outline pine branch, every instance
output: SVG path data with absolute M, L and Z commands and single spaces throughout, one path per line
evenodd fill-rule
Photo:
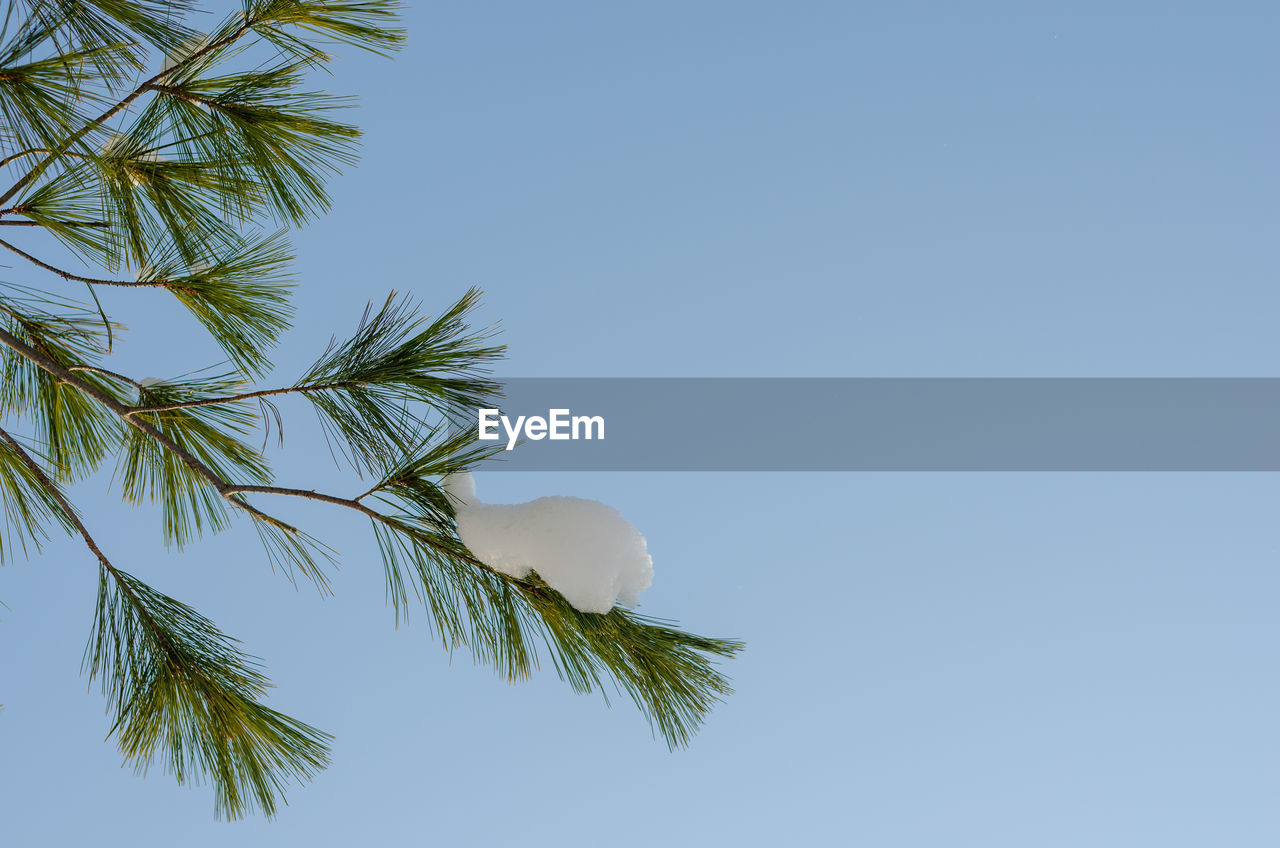
M 109 562 L 79 517 L 75 509 L 54 481 L 27 450 L 7 431 L 0 429 L 0 440 L 8 449 L 8 454 L 24 468 L 31 481 L 38 485 L 46 502 L 56 511 L 57 518 L 69 528 L 79 533 L 90 550 L 104 567 L 110 567 Z M 9 487 L 5 487 L 6 492 L 12 491 Z
M 374 317 L 368 309 L 354 338 L 340 346 L 333 342 L 318 363 L 294 385 L 221 396 L 210 396 L 142 407 L 135 412 L 162 412 L 294 394 L 307 396 L 338 433 L 354 444 L 363 443 L 384 449 L 383 441 L 391 434 L 395 439 L 392 449 L 412 451 L 411 429 L 417 426 L 416 420 L 405 420 L 400 412 L 405 398 L 420 401 L 447 413 L 467 408 L 495 396 L 499 386 L 487 378 L 485 366 L 500 356 L 505 347 L 483 345 L 488 333 L 467 334 L 463 320 L 476 305 L 479 293 L 472 289 L 456 304 L 417 333 L 424 322 L 409 305 L 392 297 Z M 374 458 L 370 451 L 360 451 L 362 460 Z
M 28 452 L 10 433 L 0 427 L 0 500 L 4 521 L 0 534 L 0 565 L 12 558 L 15 543 L 25 557 L 28 552 L 28 543 L 38 550 L 42 541 L 49 538 L 45 526 L 54 522 L 70 533 L 74 527 L 74 520 L 65 503 L 53 496 L 38 465 L 31 461 Z
M 52 152 L 37 164 L 0 196 L 0 206 L 9 201 L 20 191 L 40 177 L 46 169 L 86 136 L 126 109 L 154 85 L 211 54 L 232 44 L 252 30 L 247 20 L 246 23 L 167 68 L 163 69 L 137 86 L 126 96 L 67 136 L 58 144 L 53 146 Z
M 127 415 L 135 409 L 109 393 L 103 387 L 88 380 L 39 349 L 27 343 L 7 330 L 0 328 L 0 343 L 9 348 L 57 379 L 59 383 L 71 387 L 104 407 L 130 426 L 143 432 L 180 459 L 216 488 L 222 483 L 213 472 L 151 422 Z
M 670 745 L 685 745 L 693 728 L 715 701 L 730 690 L 724 680 L 700 654 L 666 669 L 690 678 L 653 689 L 638 669 L 651 669 L 627 653 L 594 654 L 607 642 L 598 629 L 587 633 L 573 630 L 592 619 L 567 619 L 565 609 L 537 594 L 551 590 L 495 573 L 442 532 L 440 513 L 399 518 L 376 511 L 359 501 L 310 490 L 229 483 L 180 446 L 175 453 L 193 471 L 206 479 L 220 496 L 253 515 L 266 516 L 237 496 L 245 494 L 268 494 L 296 497 L 349 508 L 368 516 L 382 529 L 375 534 L 388 561 L 388 574 L 401 574 L 407 562 L 427 598 L 440 598 L 440 575 L 443 571 L 451 600 L 460 603 L 471 625 L 462 624 L 461 613 L 447 614 L 448 603 L 438 600 L 430 604 L 436 626 L 447 644 L 473 646 L 479 659 L 497 661 L 510 677 L 526 676 L 528 666 L 519 659 L 528 653 L 510 638 L 528 616 L 514 611 L 512 596 L 503 595 L 486 582 L 477 584 L 463 575 L 485 574 L 484 581 L 514 582 L 521 586 L 528 610 L 536 613 L 558 658 L 557 669 L 579 691 L 592 691 L 600 686 L 599 670 L 608 669 L 617 681 L 639 703 Z M 615 619 L 611 627 L 625 627 L 635 638 L 671 642 L 672 638 Z M 705 640 L 713 655 L 728 656 L 739 650 L 736 643 L 723 640 Z M 145 424 L 117 402 L 113 410 L 136 427 Z M 487 608 L 510 611 L 505 624 L 485 617 Z M 0 342 L 9 343 L 0 330 Z
M 165 537 L 180 547 L 207 527 L 215 531 L 225 527 L 225 516 L 213 495 L 250 517 L 257 528 L 273 565 L 283 565 L 289 575 L 294 567 L 324 591 L 328 584 L 318 560 L 333 561 L 330 550 L 307 535 L 246 502 L 240 495 L 257 491 L 275 492 L 275 488 L 232 483 L 229 478 L 232 469 L 262 478 L 270 472 L 246 446 L 209 428 L 207 421 L 186 418 L 152 421 L 145 413 L 147 407 L 127 404 L 35 348 L 0 327 L 0 342 L 72 388 L 105 407 L 127 425 L 154 442 L 160 450 L 131 436 L 128 451 L 121 457 L 126 498 L 137 501 L 157 492 L 165 510 Z M 224 408 L 217 413 L 224 425 L 237 423 Z
M 191 33 L 179 23 L 193 7 L 191 0 L 18 0 L 30 10 L 31 20 L 42 25 L 49 25 L 65 31 L 61 40 L 93 46 L 103 46 L 112 48 L 110 60 L 93 63 L 93 71 L 114 82 L 124 81 L 129 73 L 141 69 L 141 52 L 144 40 L 165 49 L 177 46 Z
M 9 413 L 34 419 L 35 434 L 47 453 L 58 480 L 71 480 L 92 472 L 119 443 L 121 435 L 120 423 L 98 404 L 25 357 L 4 351 L 0 357 L 0 415 Z M 20 308 L 21 304 L 0 295 L 0 330 L 48 360 L 64 368 L 82 367 L 106 347 L 94 314 L 85 312 L 60 315 Z M 111 386 L 92 374 L 85 374 L 84 384 L 103 394 L 109 394 Z
M 602 691 L 607 680 L 626 692 L 670 747 L 684 747 L 716 703 L 733 692 L 725 678 L 715 667 L 716 660 L 730 658 L 743 648 L 739 641 L 695 636 L 617 606 L 605 614 L 579 612 L 535 574 L 519 579 L 497 572 L 475 558 L 457 539 L 452 523 L 440 525 L 437 516 L 378 516 L 374 529 L 386 565 L 389 597 L 398 612 L 407 601 L 406 582 L 429 609 L 435 629 L 446 647 L 469 646 L 478 660 L 492 665 L 509 680 L 524 679 L 538 664 L 531 640 L 541 638 L 559 675 L 580 693 Z
M 174 455 L 223 496 L 229 498 L 236 493 L 215 471 L 170 437 L 158 426 L 137 413 L 144 412 L 145 408 L 126 404 L 97 386 L 78 375 L 76 371 L 63 365 L 6 330 L 0 327 L 0 342 L 60 381 L 79 391 L 116 415 L 121 421 L 145 434 Z
M 111 730 L 127 760 L 143 773 L 158 755 L 180 783 L 204 773 L 215 783 L 217 811 L 228 819 L 237 818 L 256 807 L 273 816 L 288 779 L 308 780 L 327 765 L 329 735 L 260 704 L 270 684 L 257 665 L 210 622 L 189 607 L 159 593 L 111 563 L 57 485 L 11 435 L 0 428 L 0 439 L 40 486 L 47 501 L 57 506 L 60 518 L 78 532 L 101 568 L 96 618 L 85 661 L 91 681 L 99 677 L 116 721 Z
M 129 93 L 53 147 L 54 151 L 36 165 L 0 196 L 0 206 L 37 179 L 72 146 L 125 110 L 147 92 L 231 46 L 250 33 L 255 33 L 280 47 L 314 58 L 320 53 L 286 32 L 284 28 L 290 26 L 329 36 L 338 41 L 382 53 L 398 48 L 404 41 L 403 31 L 386 25 L 394 20 L 400 6 L 391 0 L 367 0 L 363 2 L 326 2 L 322 0 L 249 0 L 243 15 L 232 18 L 202 46 L 140 83 Z
M 127 760 L 143 773 L 159 757 L 180 783 L 206 775 L 214 782 L 216 811 L 229 820 L 257 809 L 274 816 L 288 782 L 308 780 L 328 765 L 331 736 L 261 704 L 269 683 L 257 662 L 241 653 L 235 641 L 221 633 L 213 623 L 185 605 L 155 591 L 127 573 L 103 565 L 94 631 L 85 659 L 91 680 L 98 677 L 117 717 L 112 732 Z
M 130 422 L 146 421 L 200 462 L 198 467 L 185 463 L 139 429 L 129 428 L 117 468 L 124 496 L 129 502 L 158 501 L 162 508 L 165 540 L 180 548 L 207 530 L 218 532 L 230 524 L 224 505 L 230 480 L 269 482 L 272 473 L 259 452 L 236 437 L 247 436 L 256 419 L 243 405 L 222 405 L 189 410 L 178 410 L 161 413 L 132 413 L 125 419 Z M 172 385 L 161 383 L 139 388 L 139 404 L 174 396 L 176 389 Z M 222 487 L 210 485 L 207 476 L 218 480 Z
M 119 54 L 113 45 L 82 45 L 75 48 L 58 44 L 59 29 L 66 22 L 29 17 L 0 47 L 0 118 L 9 135 L 24 148 L 58 145 L 67 127 L 80 122 L 76 104 L 83 97 L 87 66 L 99 66 Z M 53 54 L 39 57 L 35 54 L 51 47 Z M 12 11 L 11 6 L 6 15 L 5 31 Z
M 293 286 L 292 275 L 288 268 L 293 256 L 284 230 L 269 235 L 240 238 L 210 262 L 191 265 L 177 244 L 157 253 L 139 278 L 140 282 L 159 283 L 176 297 L 205 328 L 240 370 L 250 374 L 261 374 L 270 366 L 267 352 L 288 324 L 293 312 L 287 297 Z
M 168 449 L 222 498 L 262 523 L 278 523 L 242 499 L 243 494 L 260 494 L 293 497 L 344 507 L 370 517 L 386 565 L 389 597 L 400 614 L 406 599 L 405 574 L 432 612 L 432 620 L 446 647 L 469 646 L 480 660 L 493 663 L 510 679 L 526 677 L 534 662 L 525 631 L 539 632 L 552 653 L 558 671 L 577 691 L 592 692 L 602 685 L 601 673 L 608 673 L 637 703 L 671 746 L 683 746 L 712 705 L 731 690 L 709 657 L 729 657 L 741 648 L 735 641 L 697 638 L 615 609 L 603 625 L 591 614 L 578 613 L 537 578 L 519 579 L 494 571 L 467 551 L 456 538 L 451 505 L 439 487 L 423 478 L 427 473 L 452 473 L 466 463 L 448 462 L 448 453 L 425 454 L 389 468 L 375 489 L 355 499 L 312 490 L 233 482 L 149 423 L 137 408 L 107 398 L 114 413 Z M 372 493 L 407 509 L 403 515 L 386 514 L 361 502 Z M 612 636 L 633 640 L 629 646 L 610 642 Z M 76 380 L 74 373 L 66 370 L 62 377 Z M 304 575 L 314 568 L 312 563 L 303 566 Z M 11 343 L 0 330 L 0 342 Z
M 94 305 L 75 304 L 32 289 L 15 298 L 0 289 L 0 414 L 33 419 L 36 450 L 0 429 L 0 557 L 39 544 L 52 528 L 79 533 L 100 564 L 99 600 L 86 667 L 108 695 L 122 752 L 141 771 L 159 757 L 178 778 L 212 777 L 220 813 L 232 818 L 256 807 L 272 814 L 287 779 L 309 777 L 326 762 L 325 735 L 261 705 L 267 683 L 258 666 L 208 620 L 114 566 L 98 547 L 60 488 L 118 454 L 118 478 L 126 499 L 160 501 L 166 541 L 178 545 L 246 516 L 259 534 L 269 563 L 326 591 L 333 550 L 254 505 L 259 498 L 286 497 L 350 510 L 368 518 L 383 559 L 388 597 L 398 616 L 407 615 L 409 593 L 422 601 L 445 648 L 465 647 L 509 680 L 527 677 L 545 656 L 578 692 L 614 687 L 629 694 L 670 746 L 682 745 L 729 686 L 714 664 L 741 648 L 735 641 L 700 638 L 618 607 L 604 615 L 580 613 L 535 574 L 513 579 L 478 560 L 458 539 L 455 512 L 439 481 L 472 466 L 494 450 L 472 448 L 468 434 L 428 425 L 497 396 L 487 368 L 505 350 L 466 324 L 479 296 L 474 290 L 433 320 L 394 294 L 290 386 L 256 389 L 246 379 L 266 372 L 268 350 L 290 322 L 291 252 L 282 235 L 244 235 L 268 215 L 293 225 L 327 208 L 326 178 L 353 161 L 358 129 L 332 118 L 343 101 L 299 88 L 308 72 L 329 57 L 318 45 L 336 41 L 383 53 L 402 44 L 394 0 L 253 0 L 200 39 L 180 22 L 188 0 L 22 0 L 32 12 L 17 31 L 0 23 L 0 164 L 21 175 L 0 198 L 0 226 L 42 229 L 115 274 L 121 265 L 139 269 L 134 280 L 76 274 L 4 239 L 1 247 L 63 280 L 86 285 Z M 235 365 L 233 374 L 144 381 L 102 367 L 117 328 L 97 300 L 96 286 L 167 289 L 184 304 Z M 275 484 L 263 455 L 244 440 L 259 427 L 283 429 L 274 398 L 292 393 L 307 398 L 340 451 L 376 481 L 356 497 Z M 244 72 L 214 71 L 256 40 L 274 49 L 277 58 Z M 169 53 L 160 71 L 137 83 L 149 44 Z
M 488 365 L 503 355 L 505 346 L 486 344 L 494 329 L 472 333 L 465 320 L 478 304 L 480 291 L 473 289 L 426 326 L 413 305 L 393 292 L 377 312 L 368 307 L 354 335 L 344 343 L 331 342 L 329 349 L 296 384 L 315 408 L 329 432 L 344 444 L 355 468 L 381 469 L 414 449 L 421 420 L 406 411 L 406 403 L 417 402 L 448 416 L 493 399 L 501 387 L 488 376 Z
M 186 156 L 223 162 L 236 178 L 257 189 L 278 219 L 297 225 L 331 207 L 324 178 L 355 162 L 355 144 L 360 134 L 356 127 L 333 120 L 330 114 L 351 104 L 326 92 L 302 92 L 297 89 L 315 60 L 306 58 L 244 73 L 202 78 L 188 72 L 152 88 L 158 95 L 139 119 L 137 131 L 153 137 L 172 136 Z M 228 207 L 228 213 L 245 215 L 251 205 Z

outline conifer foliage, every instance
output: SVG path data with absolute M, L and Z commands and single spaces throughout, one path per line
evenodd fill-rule
M 462 407 L 494 398 L 499 388 L 488 373 L 504 349 L 467 322 L 479 295 L 471 290 L 435 318 L 396 294 L 369 308 L 354 334 L 321 352 L 312 368 L 288 385 L 261 385 L 272 348 L 291 324 L 289 231 L 328 211 L 327 179 L 353 163 L 359 129 L 343 120 L 346 101 L 307 88 L 309 75 L 343 46 L 390 54 L 403 43 L 396 0 L 249 0 L 208 31 L 197 31 L 192 0 L 10 0 L 0 30 L 0 248 L 13 258 L 0 281 L 0 562 L 34 554 L 54 533 L 80 536 L 97 568 L 98 596 L 84 670 L 106 695 L 112 736 L 128 762 L 142 771 L 157 761 L 179 780 L 208 780 L 221 816 L 276 812 L 285 788 L 327 766 L 329 736 L 264 704 L 265 670 L 209 619 L 128 573 L 129 550 L 105 552 L 94 539 L 92 514 L 71 500 L 93 492 L 105 463 L 126 502 L 160 504 L 162 537 L 177 548 L 235 524 L 253 525 L 263 543 L 263 561 L 323 586 L 336 553 L 301 529 L 272 516 L 271 502 L 300 497 L 367 517 L 397 616 L 419 602 L 446 649 L 464 648 L 513 682 L 529 676 L 543 658 L 578 692 L 616 688 L 629 694 L 670 746 L 683 745 L 729 686 L 715 665 L 741 647 L 734 641 L 699 637 L 617 606 L 607 614 L 580 613 L 534 574 L 517 579 L 486 568 L 457 538 L 454 508 L 440 484 L 445 476 L 470 469 L 483 456 L 439 423 Z M 223 365 L 161 383 L 110 369 L 113 342 L 124 329 L 98 304 L 101 287 L 161 289 L 177 299 L 226 354 Z M 329 494 L 278 481 L 253 441 L 278 428 L 285 412 L 310 406 L 354 471 L 352 492 Z

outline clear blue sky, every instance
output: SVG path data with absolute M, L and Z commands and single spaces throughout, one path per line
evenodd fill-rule
M 729 668 L 737 688 L 686 752 L 668 753 L 629 704 L 576 696 L 550 672 L 516 688 L 433 644 L 423 616 L 396 631 L 366 525 L 321 509 L 295 513 L 345 556 L 328 600 L 269 573 L 253 534 L 242 528 L 175 555 L 161 546 L 157 514 L 126 509 L 102 494 L 105 476 L 75 492 L 102 544 L 121 566 L 198 608 L 266 661 L 277 688 L 270 704 L 337 734 L 333 765 L 271 822 L 215 823 L 210 790 L 122 771 L 100 697 L 77 672 L 92 613 L 95 565 L 71 540 L 0 574 L 0 841 L 7 845 L 558 845 L 1179 846 L 1280 844 L 1279 480 L 1265 474 L 490 474 L 477 480 L 486 501 L 518 501 L 552 492 L 597 497 L 620 508 L 647 535 L 657 575 L 642 608 L 698 631 L 747 639 L 748 651 Z M 299 325 L 276 356 L 286 380 L 390 288 L 411 292 L 434 310 L 478 284 L 512 354 L 505 374 L 527 376 L 1276 376 L 1278 141 L 1275 3 L 421 3 L 409 15 L 410 47 L 392 62 L 350 55 L 334 65 L 333 90 L 359 94 L 367 136 L 362 166 L 335 182 L 336 211 L 299 235 Z M 126 292 L 107 301 L 135 331 L 120 349 L 118 368 L 144 376 L 180 373 L 217 357 L 171 304 Z M 292 406 L 281 480 L 341 487 L 308 410 Z

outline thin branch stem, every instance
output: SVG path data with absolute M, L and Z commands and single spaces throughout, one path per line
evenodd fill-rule
M 296 497 L 348 508 L 355 510 L 377 520 L 381 520 L 385 518 L 382 514 L 364 505 L 357 500 L 330 495 L 312 490 L 260 485 L 233 485 L 227 487 L 228 492 L 232 494 L 264 494 Z
M 217 397 L 204 398 L 157 405 L 136 407 L 131 414 L 164 412 L 168 411 L 223 404 L 274 396 L 297 393 L 304 393 L 326 389 L 335 387 L 331 385 L 321 386 L 299 386 L 261 390 L 240 394 Z
M 156 405 L 135 407 L 133 414 L 161 412 L 223 404 L 289 394 L 307 394 L 315 392 L 365 385 L 363 381 L 342 381 L 338 382 L 309 385 L 300 385 L 271 389 L 258 390 L 240 394 L 196 399 Z
M 170 96 L 211 109 L 218 109 L 224 106 L 214 100 L 191 94 L 177 87 L 163 84 L 153 84 L 146 87 L 150 90 Z
M 37 154 L 55 154 L 54 150 L 46 148 L 30 148 L 13 154 L 0 160 L 0 167 L 5 167 L 22 158 Z M 68 156 L 74 158 L 86 159 L 91 158 L 82 154 L 64 150 L 59 155 Z
M 40 153 L 50 153 L 50 150 L 37 148 L 30 149 L 19 151 L 0 160 L 0 167 L 4 167 L 27 156 L 34 155 Z
M 234 485 L 228 488 L 235 493 L 279 495 L 300 498 L 348 508 L 363 514 L 377 522 L 403 533 L 404 527 L 393 518 L 361 503 L 361 499 L 377 491 L 378 487 L 355 498 L 345 498 L 311 490 L 259 485 Z M 469 555 L 465 555 L 453 550 L 444 551 L 427 537 L 415 536 L 418 541 L 473 566 L 498 575 L 506 579 L 524 586 L 535 587 L 535 584 L 497 572 L 489 565 Z
M 57 221 L 49 222 L 57 225 L 75 228 L 110 228 L 110 223 L 97 221 L 91 222 Z M 0 220 L 0 226 L 35 227 L 45 227 L 49 225 L 48 223 L 25 220 L 20 221 L 16 220 Z
M 353 500 L 357 502 L 363 501 L 366 498 L 371 496 L 381 490 L 384 486 L 384 481 L 378 483 L 372 488 L 355 497 Z
M 0 240 L 0 246 L 22 257 L 37 266 L 70 281 L 82 282 L 94 285 L 100 285 L 120 287 L 157 287 L 166 288 L 171 285 L 171 281 L 123 281 L 84 277 L 61 269 L 47 263 L 4 240 Z
M 118 380 L 132 385 L 140 391 L 145 388 L 141 383 L 125 375 L 102 368 L 91 366 L 70 366 L 69 370 L 75 372 L 83 372 L 92 373 Z

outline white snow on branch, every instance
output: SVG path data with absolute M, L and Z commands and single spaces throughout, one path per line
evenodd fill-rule
M 643 535 L 615 509 L 599 501 L 565 496 L 542 497 L 523 504 L 485 504 L 476 498 L 474 477 L 468 473 L 446 477 L 444 487 L 455 503 L 459 538 L 478 559 L 498 572 L 521 578 L 533 571 L 581 612 L 606 613 L 617 603 L 634 606 L 640 593 L 649 587 L 654 573 Z

